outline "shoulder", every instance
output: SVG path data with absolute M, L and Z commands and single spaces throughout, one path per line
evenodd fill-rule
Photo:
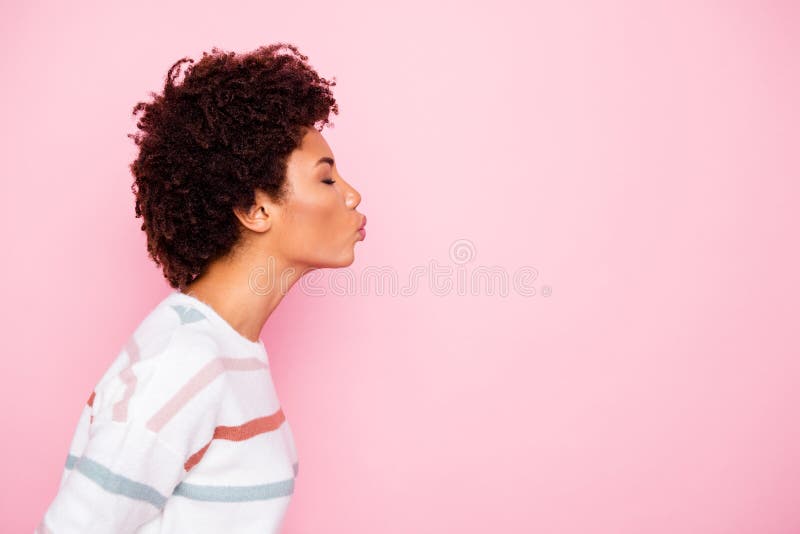
M 213 337 L 202 331 L 177 327 L 156 347 L 148 343 L 137 344 L 135 336 L 130 339 L 112 378 L 99 388 L 94 411 L 95 420 L 107 419 L 119 422 L 134 421 L 146 424 L 150 427 L 161 427 L 153 421 L 164 421 L 165 414 L 172 410 L 176 416 L 183 407 L 191 403 L 192 407 L 217 405 L 226 394 L 227 386 L 221 372 L 219 344 Z

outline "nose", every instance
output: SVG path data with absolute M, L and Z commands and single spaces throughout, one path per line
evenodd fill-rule
M 348 191 L 346 197 L 346 203 L 349 209 L 353 209 L 359 205 L 361 201 L 361 196 L 359 192 L 354 188 L 348 184 Z

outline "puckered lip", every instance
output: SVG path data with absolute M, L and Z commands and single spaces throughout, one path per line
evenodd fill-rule
M 360 230 L 364 228 L 366 224 L 366 217 L 364 214 L 362 217 L 362 222 L 358 230 Z

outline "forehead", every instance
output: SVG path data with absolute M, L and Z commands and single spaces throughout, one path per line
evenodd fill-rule
M 333 157 L 332 152 L 326 140 L 320 132 L 312 128 L 304 136 L 299 147 L 291 154 L 297 163 L 307 166 L 315 166 L 320 157 Z

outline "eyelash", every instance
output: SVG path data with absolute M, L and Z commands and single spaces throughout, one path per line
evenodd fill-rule
M 326 183 L 330 185 L 331 185 L 336 182 L 335 180 L 331 179 L 327 179 L 322 181 L 324 182 L 322 183 Z

